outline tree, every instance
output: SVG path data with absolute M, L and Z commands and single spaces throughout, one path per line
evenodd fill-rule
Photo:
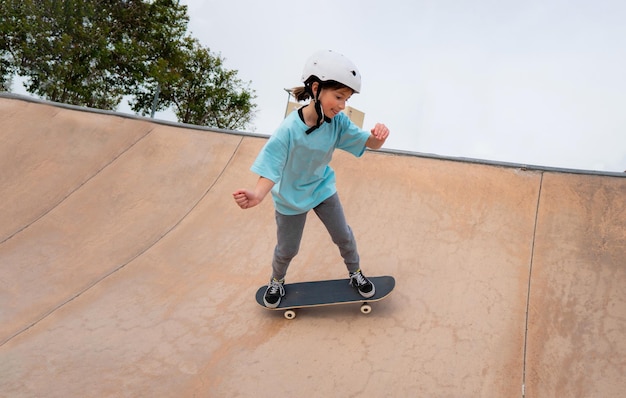
M 180 64 L 159 64 L 158 71 L 152 75 L 154 79 L 151 85 L 135 93 L 135 100 L 132 105 L 134 111 L 146 114 L 150 111 L 157 84 L 160 92 L 157 110 L 162 110 L 172 106 L 179 121 L 186 123 L 210 126 L 223 129 L 244 129 L 249 125 L 254 116 L 256 105 L 252 102 L 256 97 L 254 91 L 250 89 L 250 82 L 244 82 L 237 77 L 237 71 L 224 68 L 224 59 L 205 48 L 195 39 L 187 38 L 182 49 Z
M 0 0 L 0 76 L 0 86 L 9 89 L 12 75 L 17 74 L 27 78 L 27 91 L 53 101 L 105 109 L 115 109 L 124 95 L 134 96 L 133 109 L 144 114 L 148 113 L 158 89 L 162 92 L 158 104 L 159 109 L 173 107 L 179 121 L 232 129 L 245 127 L 251 120 L 255 106 L 252 101 L 255 97 L 248 84 L 237 78 L 237 71 L 223 68 L 223 60 L 186 35 L 188 22 L 187 7 L 173 0 Z
M 18 48 L 18 44 L 25 41 L 26 33 L 29 29 L 28 27 L 29 21 L 25 16 L 26 2 L 10 0 L 0 0 L 0 91 L 10 91 L 12 82 L 12 78 L 17 71 L 14 50 Z
M 13 61 L 13 68 L 21 75 L 28 78 L 27 91 L 55 101 L 106 109 L 114 109 L 133 86 L 141 84 L 150 69 L 150 63 L 160 56 L 168 56 L 167 52 L 161 54 L 153 48 L 165 49 L 173 47 L 184 36 L 187 26 L 186 7 L 181 5 L 175 0 L 156 0 L 152 2 L 136 0 L 2 0 L 7 14 L 13 17 L 2 30 L 8 34 L 7 50 Z

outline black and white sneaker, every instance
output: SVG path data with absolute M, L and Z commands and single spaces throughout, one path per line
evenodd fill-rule
M 359 292 L 362 297 L 367 298 L 374 296 L 375 292 L 375 288 L 373 284 L 363 275 L 360 269 L 354 273 L 350 273 L 350 285 L 358 289 Z
M 279 280 L 272 278 L 265 293 L 263 300 L 266 307 L 271 308 L 277 308 L 280 303 L 281 299 L 285 294 L 284 285 L 285 280 L 283 279 Z

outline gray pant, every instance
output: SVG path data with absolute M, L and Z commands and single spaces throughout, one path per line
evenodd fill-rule
M 351 229 L 347 223 L 338 195 L 336 193 L 313 209 L 328 231 L 333 241 L 337 246 L 349 272 L 356 272 L 359 268 L 359 256 L 355 239 Z M 275 214 L 277 226 L 277 238 L 278 242 L 275 249 L 272 263 L 273 277 L 280 280 L 284 278 L 291 261 L 298 253 L 306 219 L 307 213 L 291 216 L 281 214 L 277 212 Z

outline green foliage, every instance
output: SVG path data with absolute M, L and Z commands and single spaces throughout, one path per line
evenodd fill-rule
M 13 61 L 13 66 L 20 75 L 28 78 L 27 91 L 54 101 L 105 109 L 115 109 L 126 90 L 126 84 L 133 80 L 134 62 L 141 54 L 136 30 L 137 24 L 128 29 L 129 23 L 136 15 L 143 13 L 147 5 L 140 1 L 24 0 L 7 0 L 14 15 L 12 26 L 17 30 L 7 30 L 10 44 L 9 52 Z
M 16 72 L 16 62 L 14 62 L 13 49 L 21 42 L 25 42 L 25 33 L 28 29 L 29 20 L 25 18 L 26 13 L 25 10 L 27 1 L 4 0 L 0 0 L 0 91 L 9 91 L 12 81 L 12 77 Z
M 178 65 L 166 64 L 157 64 L 158 71 L 152 75 L 157 76 L 149 90 L 137 91 L 133 105 L 134 111 L 146 114 L 151 110 L 153 95 L 158 84 L 160 90 L 159 99 L 159 110 L 172 106 L 179 121 L 190 124 L 205 125 L 225 129 L 243 129 L 253 120 L 255 104 L 251 101 L 256 98 L 253 90 L 249 89 L 250 82 L 246 83 L 237 78 L 237 71 L 228 70 L 224 67 L 222 58 L 211 53 L 209 49 L 203 48 L 195 39 L 187 38 L 180 48 L 181 61 Z
M 226 70 L 219 57 L 214 56 L 194 39 L 186 36 L 188 19 L 186 6 L 174 0 L 0 0 L 0 87 L 8 90 L 14 73 L 27 78 L 27 91 L 53 101 L 104 109 L 116 109 L 124 95 L 132 95 L 134 111 L 148 114 L 158 86 L 161 90 L 157 109 L 174 108 L 179 121 L 223 128 L 243 128 L 250 122 L 255 106 L 251 101 L 255 98 L 253 91 L 236 77 L 237 71 Z

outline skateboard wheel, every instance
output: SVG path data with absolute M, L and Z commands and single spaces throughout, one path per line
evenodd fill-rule
M 295 318 L 296 316 L 296 315 L 295 311 L 291 310 L 288 310 L 284 312 L 284 316 L 285 318 L 290 320 Z
M 364 314 L 369 314 L 372 310 L 371 306 L 368 304 L 363 304 L 360 309 L 360 311 Z

